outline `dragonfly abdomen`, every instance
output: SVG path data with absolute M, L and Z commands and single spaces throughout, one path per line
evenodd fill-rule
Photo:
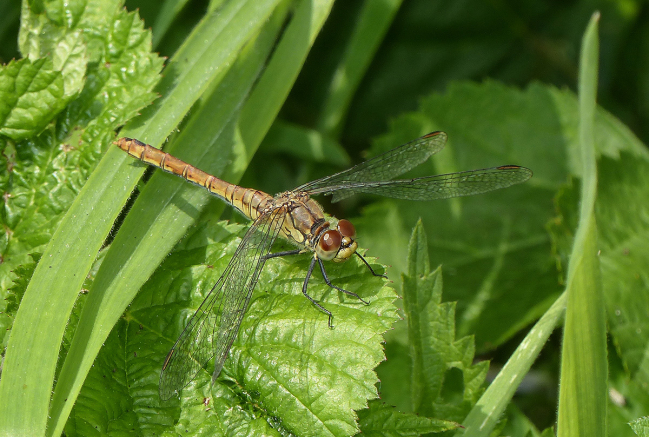
M 115 144 L 130 155 L 146 163 L 183 178 L 188 181 L 205 188 L 209 191 L 239 210 L 244 215 L 253 220 L 257 218 L 272 197 L 264 192 L 245 188 L 226 182 L 195 167 L 171 155 L 138 140 L 124 137 L 119 139 Z

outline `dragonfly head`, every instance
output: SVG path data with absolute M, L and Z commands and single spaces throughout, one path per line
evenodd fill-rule
M 344 261 L 353 255 L 357 248 L 356 236 L 356 232 L 352 223 L 347 220 L 342 219 L 338 221 L 337 228 L 328 230 L 321 235 L 316 245 L 315 252 L 319 259 L 326 260 L 332 260 L 335 262 L 340 262 Z

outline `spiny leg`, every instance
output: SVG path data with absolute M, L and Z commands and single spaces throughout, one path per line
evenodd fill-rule
M 376 274 L 370 265 L 364 258 L 364 257 L 357 252 L 354 252 L 363 262 L 368 268 L 373 275 L 376 276 L 382 277 L 388 279 L 387 275 L 383 274 Z
M 364 300 L 357 294 L 346 290 L 332 284 L 327 275 L 323 264 L 321 259 L 317 258 L 320 268 L 321 271 L 326 284 L 332 288 L 333 288 L 348 295 L 355 297 L 366 305 L 370 305 L 368 304 L 370 303 Z
M 333 328 L 332 320 L 333 316 L 331 312 L 325 308 L 311 297 L 307 292 L 308 283 L 313 271 L 315 264 L 316 260 L 321 261 L 314 257 L 312 260 L 308 270 L 303 284 L 302 291 L 305 297 L 309 299 L 313 305 L 314 305 L 323 312 L 328 315 L 328 324 L 329 328 Z
M 316 258 L 313 259 L 308 270 L 303 284 L 302 291 L 305 297 L 309 299 L 313 305 L 323 312 L 328 315 L 328 324 L 329 328 L 333 328 L 332 321 L 333 317 L 332 313 L 325 308 L 311 297 L 307 294 L 308 283 L 312 274 L 315 264 Z M 303 250 L 299 249 L 294 249 L 296 250 L 284 251 L 275 253 L 271 253 L 265 256 L 266 260 L 282 256 L 286 256 L 295 255 L 303 253 Z
M 309 281 L 314 269 L 316 261 L 318 262 L 321 271 L 326 284 L 330 287 L 356 298 L 368 306 L 370 304 L 357 294 L 333 285 L 329 279 L 322 261 L 315 256 L 312 260 L 308 270 L 303 284 L 302 291 L 305 297 L 309 299 L 313 305 L 323 312 L 328 315 L 328 324 L 329 328 L 334 328 L 332 323 L 333 317 L 332 313 L 311 297 L 307 291 Z M 265 260 L 277 257 L 295 255 L 303 253 L 303 250 L 299 249 L 294 250 L 271 253 L 265 256 Z M 355 252 L 365 264 L 373 275 L 387 278 L 387 276 L 378 274 L 375 273 L 367 261 L 359 254 Z

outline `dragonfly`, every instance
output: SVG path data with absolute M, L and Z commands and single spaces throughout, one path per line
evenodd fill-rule
M 356 255 L 374 276 L 380 276 L 357 250 L 356 230 L 351 222 L 344 219 L 326 218 L 323 209 L 311 196 L 321 194 L 331 196 L 334 203 L 358 193 L 373 194 L 394 198 L 423 201 L 474 195 L 507 187 L 524 182 L 532 177 L 532 171 L 526 167 L 512 165 L 407 179 L 393 179 L 424 162 L 443 148 L 447 140 L 445 132 L 432 132 L 341 172 L 302 185 L 294 189 L 273 196 L 258 190 L 244 188 L 224 181 L 156 148 L 131 138 L 121 138 L 114 143 L 130 155 L 148 164 L 181 177 L 204 188 L 232 206 L 252 221 L 225 270 L 193 315 L 166 357 L 159 380 L 160 399 L 166 400 L 178 395 L 209 362 L 214 359 L 213 382 L 219 375 L 236 336 L 265 262 L 273 257 L 312 253 L 312 258 L 302 286 L 302 293 L 316 307 L 328 316 L 328 326 L 332 327 L 333 314 L 308 294 L 307 286 L 317 264 L 328 286 L 367 304 L 359 295 L 332 284 L 322 261 L 342 262 Z M 297 249 L 272 253 L 271 248 L 278 237 L 288 240 Z

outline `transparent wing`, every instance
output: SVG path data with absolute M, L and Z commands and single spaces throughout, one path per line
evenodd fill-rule
M 279 232 L 284 220 L 286 212 L 284 208 L 278 208 L 259 217 L 246 233 L 224 272 L 190 320 L 166 358 L 160 377 L 159 390 L 161 399 L 166 400 L 179 393 L 211 359 L 215 357 L 214 379 L 219 374 L 232 344 L 235 339 L 252 293 L 271 247 Z
M 322 193 L 327 194 L 334 193 L 334 202 L 357 193 L 375 194 L 395 198 L 413 200 L 431 200 L 473 195 L 488 192 L 524 182 L 531 178 L 533 171 L 524 167 L 512 165 L 498 167 L 402 180 L 367 182 L 355 182 L 325 187 L 307 193 L 312 194 Z
M 333 200 L 335 202 L 362 191 L 346 189 L 350 185 L 369 182 L 386 181 L 404 173 L 426 161 L 429 157 L 438 152 L 444 147 L 447 139 L 446 132 L 433 132 L 366 161 L 344 171 L 305 184 L 295 189 L 310 194 L 322 193 L 327 194 L 335 193 Z

